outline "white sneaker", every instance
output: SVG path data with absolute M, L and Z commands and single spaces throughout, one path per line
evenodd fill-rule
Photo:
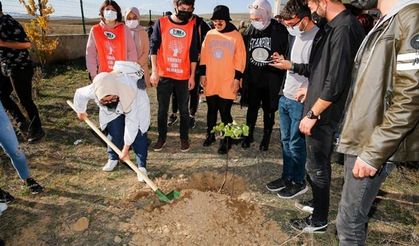
M 114 170 L 114 169 L 117 165 L 118 164 L 118 160 L 108 160 L 108 161 L 102 169 L 102 170 L 106 172 L 110 172 Z
M 6 203 L 0 203 L 0 214 L 1 216 L 2 212 L 4 212 L 7 208 L 8 207 Z
M 138 168 L 140 172 L 141 172 L 146 176 L 147 176 L 147 172 L 146 168 L 142 167 L 140 167 Z M 142 176 L 139 176 L 141 175 L 137 173 L 137 178 L 139 182 L 145 182 Z

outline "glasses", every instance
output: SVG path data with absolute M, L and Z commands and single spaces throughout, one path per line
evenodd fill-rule
M 299 21 L 294 24 L 295 25 L 290 26 L 286 24 L 284 20 L 282 20 L 282 24 L 288 27 L 293 28 L 299 24 L 303 19 L 304 18 L 300 18 Z

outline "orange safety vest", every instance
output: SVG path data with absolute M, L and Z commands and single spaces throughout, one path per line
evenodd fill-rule
M 122 60 L 126 60 L 127 49 L 126 44 L 125 31 L 125 26 L 121 24 L 110 30 L 105 30 L 101 25 L 97 24 L 98 25 L 93 26 L 93 32 L 95 40 L 96 47 L 98 55 L 99 68 L 99 72 L 108 72 L 112 71 L 115 61 Z
M 173 23 L 168 16 L 160 18 L 161 44 L 157 54 L 158 73 L 161 77 L 165 77 L 178 80 L 188 80 L 191 75 L 191 71 L 190 50 L 196 18 L 184 25 L 181 25 L 174 23 Z

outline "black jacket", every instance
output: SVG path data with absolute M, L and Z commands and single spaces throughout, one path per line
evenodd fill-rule
M 274 52 L 278 52 L 280 54 L 285 54 L 288 47 L 288 33 L 286 29 L 283 25 L 272 19 L 270 24 L 266 29 L 261 31 L 256 29 L 251 25 L 248 28 L 243 34 L 244 41 L 246 46 L 247 56 L 247 62 L 243 80 L 242 104 L 247 104 L 246 97 L 248 90 L 256 87 L 269 87 L 271 103 L 272 108 L 276 109 L 278 105 L 278 95 L 282 85 L 283 79 L 286 73 L 283 71 L 272 67 L 267 64 L 259 62 L 253 58 L 255 52 L 261 54 L 265 54 L 267 60 Z
M 345 104 L 351 83 L 351 72 L 355 55 L 364 37 L 364 31 L 355 17 L 346 10 L 336 16 L 334 19 L 319 30 L 315 37 L 310 57 L 309 64 L 294 64 L 294 71 L 309 78 L 309 85 L 304 107 L 304 116 L 310 110 L 319 98 L 323 100 L 332 102 L 332 105 L 321 114 L 321 118 L 317 124 L 327 124 L 332 123 L 337 125 L 341 119 L 343 114 Z

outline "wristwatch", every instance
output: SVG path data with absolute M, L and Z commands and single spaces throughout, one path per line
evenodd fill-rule
M 311 110 L 307 112 L 306 117 L 310 119 L 315 119 L 319 120 L 320 119 L 320 115 L 316 116 L 312 110 Z

